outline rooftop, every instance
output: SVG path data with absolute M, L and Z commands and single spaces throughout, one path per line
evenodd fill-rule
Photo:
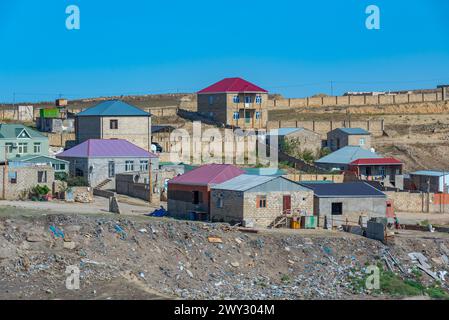
M 424 170 L 420 170 L 420 171 L 411 172 L 410 175 L 430 176 L 440 177 L 445 175 L 449 175 L 449 169 L 447 172 L 439 171 Z
M 293 181 L 287 179 L 281 176 L 261 176 L 244 174 L 236 177 L 213 187 L 213 189 L 218 190 L 244 191 L 247 191 L 256 187 L 277 179 L 281 179 L 280 181 L 288 184 L 286 188 L 290 191 L 299 190 L 306 190 L 307 188 Z
M 208 87 L 199 91 L 198 94 L 213 93 L 268 93 L 268 91 L 257 86 L 243 79 L 238 77 L 232 78 L 226 78 L 220 81 L 215 83 Z
M 352 165 L 401 165 L 402 163 L 401 161 L 395 158 L 391 157 L 387 158 L 374 158 L 358 159 L 350 163 Z
M 151 116 L 151 113 L 146 112 L 139 108 L 131 105 L 119 100 L 111 100 L 102 102 L 79 113 L 75 116 L 137 116 Z
M 314 195 L 320 198 L 337 197 L 346 197 L 357 198 L 370 197 L 368 198 L 377 197 L 386 197 L 386 195 L 372 186 L 364 182 L 351 182 L 349 183 L 330 183 L 328 184 L 324 183 L 320 184 L 310 183 L 300 183 L 304 186 L 314 190 Z
M 349 135 L 370 135 L 370 134 L 367 130 L 360 128 L 339 128 L 336 130 L 339 130 Z
M 195 185 L 203 185 L 203 186 L 219 184 L 240 175 L 246 172 L 232 165 L 228 164 L 207 164 L 194 169 L 172 179 L 167 183 L 172 184 Z
M 272 129 L 267 133 L 270 135 L 284 136 L 295 132 L 302 131 L 305 129 L 303 128 L 279 128 L 277 129 Z
M 97 157 L 130 157 L 153 158 L 157 158 L 157 155 L 147 151 L 125 140 L 121 139 L 90 139 L 80 144 L 79 144 L 72 148 L 56 155 L 56 157 L 78 158 Z
M 21 124 L 0 124 L 0 139 L 5 139 L 28 138 L 46 138 L 46 137 L 37 131 L 34 130 L 28 127 Z
M 370 151 L 357 146 L 346 146 L 314 162 L 317 163 L 340 164 L 346 165 L 351 163 L 356 160 L 361 159 L 369 159 L 382 158 L 378 155 Z

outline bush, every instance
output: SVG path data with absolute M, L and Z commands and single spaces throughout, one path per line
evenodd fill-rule
M 55 180 L 59 180 L 62 181 L 67 182 L 68 175 L 66 174 L 68 173 L 62 172 L 56 172 L 55 175 Z
M 71 177 L 67 177 L 65 181 L 67 182 L 68 187 L 89 186 L 86 178 L 84 177 L 77 177 L 69 176 Z

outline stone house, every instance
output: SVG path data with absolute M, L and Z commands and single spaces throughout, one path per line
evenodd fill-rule
M 260 176 L 243 174 L 236 177 L 223 183 L 216 185 L 211 188 L 211 207 L 210 212 L 212 221 L 216 222 L 220 221 L 233 223 L 246 222 L 250 222 L 256 226 L 263 227 L 267 227 L 274 222 L 276 218 L 285 214 L 295 213 L 300 214 L 313 214 L 313 191 L 310 189 L 281 176 Z
M 357 146 L 369 150 L 371 147 L 371 134 L 367 131 L 361 128 L 338 128 L 331 131 L 327 133 L 327 147 L 331 149 L 331 151 L 335 151 L 346 146 Z
M 150 160 L 153 168 L 157 169 L 159 164 L 159 159 L 156 155 L 141 148 L 133 144 L 126 140 L 118 139 L 103 140 L 99 139 L 90 139 L 68 150 L 56 155 L 58 159 L 69 161 L 69 173 L 73 176 L 85 177 L 88 185 L 95 188 L 115 189 L 115 178 L 116 174 L 126 172 L 133 172 L 148 173 Z
M 241 78 L 226 78 L 204 89 L 200 90 L 197 94 L 198 113 L 217 122 L 230 127 L 251 128 L 258 129 L 267 127 L 268 117 L 268 91 L 257 86 Z
M 313 152 L 311 153 L 315 156 L 319 155 L 322 146 L 322 142 L 321 135 L 317 133 L 307 129 L 301 128 L 280 128 L 270 130 L 267 134 L 267 144 L 270 144 L 270 138 L 274 136 L 278 138 L 278 146 L 279 150 L 288 154 L 294 157 L 303 152 L 307 150 Z M 287 147 L 289 146 L 295 150 L 288 150 Z
M 2 199 L 13 200 L 24 199 L 28 198 L 30 190 L 38 185 L 43 186 L 47 186 L 51 191 L 54 180 L 54 168 L 48 165 L 38 165 L 27 163 L 23 163 L 19 165 L 10 164 L 5 168 L 4 164 L 0 165 L 0 195 Z M 4 175 L 7 167 L 7 176 Z
M 151 140 L 153 143 L 155 142 L 159 144 L 162 148 L 164 153 L 169 153 L 174 142 L 175 141 L 171 141 L 171 134 L 175 128 L 175 127 L 168 125 L 153 125 L 151 128 L 152 135 Z
M 345 224 L 347 219 L 350 224 L 357 224 L 359 216 L 378 217 L 386 217 L 387 203 L 387 196 L 382 192 L 365 182 L 352 182 L 348 183 L 304 183 L 302 185 L 314 190 L 314 215 L 319 217 L 319 223 L 323 226 L 325 216 L 327 218 L 328 225 L 337 226 Z
M 182 218 L 192 218 L 196 214 L 202 220 L 209 220 L 210 206 L 210 190 L 212 186 L 224 182 L 246 172 L 232 165 L 226 164 L 209 164 L 201 166 L 181 175 L 169 180 L 167 184 L 168 210 L 171 216 Z
M 76 140 L 78 144 L 90 139 L 125 139 L 144 150 L 151 151 L 151 114 L 142 110 L 139 108 L 118 100 L 112 100 L 100 103 L 77 114 L 75 120 Z

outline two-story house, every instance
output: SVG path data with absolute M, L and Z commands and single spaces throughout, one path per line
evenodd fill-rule
M 239 127 L 243 129 L 247 129 L 252 128 L 257 129 L 266 128 L 268 119 L 268 111 L 267 107 L 268 95 L 268 91 L 257 86 L 241 78 L 226 78 L 198 92 L 197 95 L 198 113 L 222 124 L 232 127 Z
M 131 105 L 119 100 L 112 100 L 102 102 L 77 114 L 75 122 L 76 137 L 77 145 L 91 139 L 125 139 L 144 150 L 151 151 L 151 114 L 137 107 Z
M 49 156 L 49 138 L 34 130 L 21 124 L 0 124 L 0 161 L 4 162 L 6 159 L 11 166 L 20 166 L 20 163 L 39 164 L 51 165 L 55 170 L 55 172 L 66 172 L 68 163 Z

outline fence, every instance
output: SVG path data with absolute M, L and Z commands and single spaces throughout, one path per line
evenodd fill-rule
M 443 94 L 443 89 L 439 92 L 430 93 L 408 94 L 384 95 L 370 96 L 366 95 L 360 96 L 330 96 L 316 97 L 298 98 L 282 99 L 268 100 L 268 108 L 271 110 L 276 110 L 311 107 L 334 106 L 359 106 L 366 105 L 371 106 L 392 104 L 415 103 L 430 102 L 448 100 L 447 94 Z

